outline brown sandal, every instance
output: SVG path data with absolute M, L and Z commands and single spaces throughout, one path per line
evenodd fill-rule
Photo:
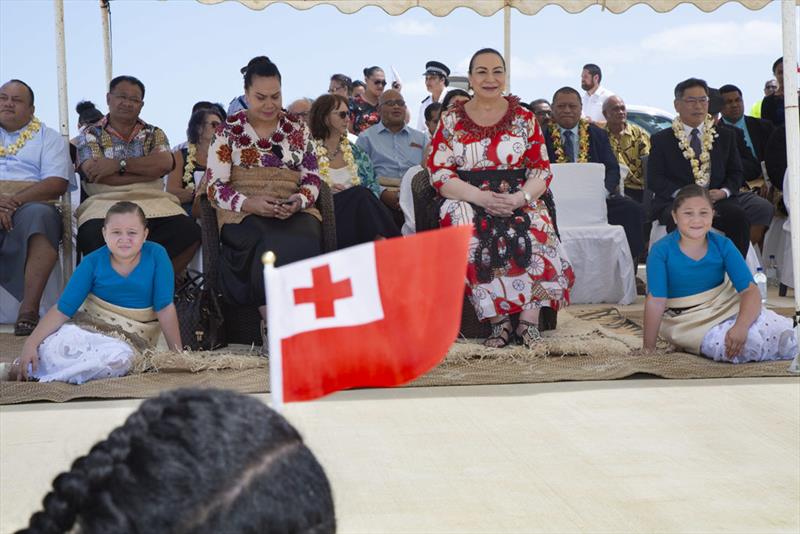
M 484 342 L 484 346 L 491 348 L 502 348 L 507 346 L 512 342 L 513 334 L 510 316 L 505 316 L 505 318 L 495 323 L 491 323 L 491 334 Z M 496 344 L 493 343 L 496 340 L 500 342 Z
M 14 336 L 29 336 L 37 326 L 39 321 L 38 313 L 34 312 L 25 312 L 19 314 L 14 326 Z

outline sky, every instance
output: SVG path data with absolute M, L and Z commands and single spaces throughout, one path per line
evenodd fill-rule
M 243 91 L 239 69 L 254 55 L 267 55 L 278 65 L 283 77 L 284 106 L 299 97 L 315 97 L 327 91 L 330 74 L 341 72 L 362 79 L 362 68 L 379 64 L 388 74 L 394 66 L 404 83 L 403 93 L 414 118 L 420 102 L 426 95 L 422 74 L 426 60 L 444 61 L 454 73 L 465 73 L 471 53 L 486 46 L 503 51 L 503 13 L 485 18 L 463 7 L 440 19 L 417 7 L 395 18 L 372 6 L 348 16 L 325 4 L 303 11 L 277 4 L 256 12 L 234 1 L 208 6 L 192 0 L 112 0 L 111 11 L 113 37 L 114 75 L 136 75 L 147 87 L 141 118 L 164 129 L 173 145 L 183 141 L 192 103 L 203 99 L 227 103 Z M 763 96 L 763 83 L 771 77 L 771 63 L 782 55 L 779 1 L 754 12 L 732 2 L 709 14 L 685 4 L 664 15 L 640 4 L 619 15 L 595 6 L 575 15 L 550 5 L 532 17 L 511 10 L 511 92 L 526 101 L 541 97 L 550 99 L 555 90 L 567 84 L 579 89 L 581 65 L 592 62 L 602 66 L 603 84 L 631 105 L 648 105 L 671 111 L 675 83 L 690 76 L 705 78 L 712 87 L 732 82 L 743 90 L 746 107 Z M 0 0 L 0 80 L 23 79 L 36 92 L 36 115 L 49 126 L 58 129 L 58 103 L 53 2 L 49 0 Z M 65 13 L 70 133 L 76 134 L 76 103 L 85 99 L 93 100 L 103 112 L 107 110 L 100 8 L 98 0 L 65 0 Z

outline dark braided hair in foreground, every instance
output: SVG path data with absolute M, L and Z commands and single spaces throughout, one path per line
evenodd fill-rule
M 43 502 L 44 509 L 31 516 L 26 533 L 68 533 L 76 524 L 82 533 L 298 533 L 321 534 L 335 532 L 335 517 L 330 485 L 322 468 L 295 429 L 281 416 L 257 399 L 229 391 L 206 389 L 181 389 L 167 392 L 156 398 L 144 401 L 122 426 L 113 430 L 107 439 L 96 444 L 87 455 L 77 459 L 70 470 L 57 476 Z

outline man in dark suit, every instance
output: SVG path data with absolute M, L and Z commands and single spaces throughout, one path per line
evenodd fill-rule
M 722 117 L 717 127 L 728 126 L 735 129 L 737 137 L 737 148 L 742 161 L 744 176 L 744 184 L 736 198 L 740 205 L 745 211 L 751 226 L 750 241 L 763 249 L 763 239 L 771 223 L 774 212 L 773 204 L 764 198 L 767 192 L 763 175 L 761 162 L 765 160 L 767 142 L 774 131 L 774 127 L 770 121 L 744 115 L 744 106 L 741 91 L 738 87 L 730 84 L 722 86 L 719 90 L 721 104 L 719 110 Z M 717 110 L 710 108 L 709 113 L 714 117 Z
M 682 187 L 697 182 L 688 155 L 699 164 L 703 150 L 703 141 L 709 133 L 706 126 L 709 104 L 708 87 L 705 81 L 693 77 L 678 84 L 675 89 L 674 106 L 679 115 L 680 127 L 689 146 L 685 153 L 671 127 L 651 135 L 651 150 L 648 162 L 648 187 L 655 195 L 652 205 L 652 216 L 672 231 L 675 227 L 671 212 L 673 198 Z M 737 150 L 735 132 L 725 128 L 718 128 L 710 152 L 709 175 L 705 184 L 714 203 L 715 214 L 713 225 L 733 241 L 745 258 L 749 244 L 750 225 L 743 209 L 733 197 L 737 194 L 743 182 L 743 172 L 741 160 Z
M 609 224 L 623 226 L 635 267 L 639 256 L 644 250 L 643 226 L 644 214 L 641 205 L 632 199 L 620 194 L 620 170 L 618 161 L 611 147 L 607 132 L 601 128 L 592 124 L 588 124 L 588 150 L 586 162 L 605 164 L 605 186 L 607 193 L 607 216 Z M 553 119 L 549 128 L 543 131 L 550 161 L 553 163 L 580 162 L 580 120 L 582 112 L 581 95 L 572 87 L 564 87 L 555 92 L 552 103 Z M 555 147 L 552 132 L 557 130 L 560 135 L 561 147 Z

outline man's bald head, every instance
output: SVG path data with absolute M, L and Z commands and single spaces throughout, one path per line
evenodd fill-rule
M 627 119 L 627 112 L 625 104 L 622 98 L 616 95 L 614 95 L 605 100 L 602 111 L 607 122 L 607 126 L 609 130 L 615 133 L 619 133 L 625 126 L 625 123 Z
M 402 96 L 400 92 L 394 89 L 388 89 L 382 93 L 379 99 L 379 104 L 383 104 L 385 101 L 392 100 L 403 100 Z
M 389 89 L 381 94 L 379 101 L 381 120 L 384 126 L 391 131 L 398 131 L 405 126 L 406 110 L 407 112 L 406 104 L 401 93 L 393 89 Z

